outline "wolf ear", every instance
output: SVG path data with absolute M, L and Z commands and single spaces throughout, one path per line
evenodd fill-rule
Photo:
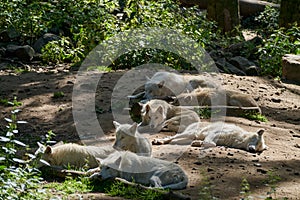
M 259 129 L 257 132 L 258 135 L 261 136 L 262 136 L 265 131 L 265 129 Z
M 151 109 L 149 105 L 146 105 L 146 112 L 147 114 L 150 110 Z
M 37 143 L 39 147 L 40 148 L 44 148 L 46 146 L 44 145 L 39 142 L 37 142 Z
M 163 110 L 164 111 L 162 106 L 159 106 L 156 111 L 157 112 L 161 114 L 163 114 Z
M 137 128 L 137 124 L 135 121 L 132 126 L 130 128 L 130 134 L 131 132 L 134 136 L 135 135 Z
M 145 76 L 147 81 L 148 81 L 152 80 L 147 76 Z
M 113 121 L 113 123 L 116 129 L 121 125 L 121 124 L 116 121 Z
M 158 87 L 161 88 L 162 88 L 165 82 L 164 81 L 160 81 L 162 82 L 158 83 Z
M 99 159 L 101 158 L 96 157 L 96 160 L 100 168 L 101 164 L 102 166 L 103 159 Z
M 47 146 L 44 153 L 47 154 L 51 154 L 52 152 L 52 148 L 49 146 Z

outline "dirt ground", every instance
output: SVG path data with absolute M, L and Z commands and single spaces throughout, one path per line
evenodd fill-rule
M 252 95 L 261 107 L 263 115 L 267 116 L 268 122 L 253 121 L 239 117 L 226 116 L 226 121 L 234 123 L 249 131 L 255 131 L 260 128 L 266 128 L 265 139 L 269 149 L 260 154 L 249 153 L 242 150 L 220 147 L 203 150 L 197 147 L 166 145 L 153 147 L 153 156 L 167 158 L 177 162 L 185 170 L 189 177 L 189 183 L 187 189 L 180 191 L 194 199 L 204 198 L 199 193 L 205 193 L 220 199 L 239 199 L 243 197 L 240 192 L 242 179 L 246 179 L 250 185 L 250 196 L 254 199 L 264 199 L 269 196 L 276 198 L 300 199 L 300 193 L 299 189 L 300 179 L 300 85 L 285 83 L 266 77 L 251 77 L 220 74 L 224 87 L 240 91 Z M 18 74 L 12 70 L 0 70 L 0 99 L 6 98 L 10 100 L 15 96 L 23 105 L 19 108 L 23 111 L 18 115 L 18 119 L 27 121 L 28 123 L 19 125 L 20 132 L 19 136 L 20 140 L 36 148 L 36 142 L 41 140 L 48 131 L 52 130 L 56 135 L 55 140 L 60 141 L 80 143 L 81 136 L 77 133 L 72 113 L 72 94 L 77 72 L 66 65 L 52 67 L 34 66 L 30 72 Z M 101 139 L 98 145 L 104 142 L 109 143 L 113 142 L 113 134 L 114 128 L 112 124 L 113 118 L 111 106 L 111 97 L 116 83 L 127 71 L 118 71 L 116 72 L 103 72 L 97 88 L 96 101 L 96 112 L 99 123 L 107 137 Z M 11 107 L 0 106 L 0 119 L 10 116 Z M 64 97 L 53 98 L 54 92 L 64 92 Z M 165 136 L 168 132 L 155 135 L 151 135 L 151 139 Z M 101 199 L 101 195 L 93 194 L 94 199 Z M 280 176 L 280 180 L 274 184 L 271 183 Z M 2 119 L 1 128 L 6 122 Z M 123 89 L 126 90 L 126 84 Z

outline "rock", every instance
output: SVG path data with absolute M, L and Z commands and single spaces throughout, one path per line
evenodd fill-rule
M 51 41 L 57 41 L 61 39 L 60 37 L 54 34 L 50 33 L 47 33 L 45 34 L 41 37 L 34 43 L 33 47 L 36 52 L 41 53 L 42 48 L 48 43 Z
M 28 45 L 21 46 L 15 45 L 8 45 L 6 51 L 6 56 L 12 57 L 16 57 L 22 61 L 30 61 L 34 57 L 35 53 L 34 49 Z
M 230 63 L 247 74 L 247 75 L 252 76 L 257 76 L 259 70 L 255 63 L 250 61 L 244 57 L 240 56 L 238 56 L 231 58 L 229 61 Z
M 21 33 L 17 32 L 17 30 L 13 28 L 8 28 L 10 29 L 5 30 L 0 33 L 0 40 L 3 42 L 10 42 L 10 41 L 19 39 L 21 35 L 19 34 Z
M 300 82 L 300 55 L 287 54 L 283 56 L 282 61 L 282 74 L 283 78 L 289 80 L 296 81 Z
M 275 103 L 280 103 L 281 101 L 281 99 L 273 98 L 270 100 Z
M 263 166 L 259 163 L 254 163 L 254 166 L 256 167 L 260 167 Z
M 232 74 L 235 74 L 241 76 L 246 76 L 246 73 L 243 71 L 239 69 L 233 65 L 228 62 L 226 62 L 224 68 L 225 73 L 227 71 Z

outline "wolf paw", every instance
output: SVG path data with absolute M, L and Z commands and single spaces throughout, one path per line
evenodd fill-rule
M 152 141 L 152 145 L 160 145 L 165 144 L 163 140 L 159 139 L 155 139 Z

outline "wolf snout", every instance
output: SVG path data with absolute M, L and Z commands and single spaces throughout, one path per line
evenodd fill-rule
M 248 148 L 249 152 L 252 153 L 256 153 L 256 147 L 253 145 L 249 145 Z

